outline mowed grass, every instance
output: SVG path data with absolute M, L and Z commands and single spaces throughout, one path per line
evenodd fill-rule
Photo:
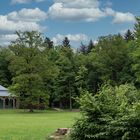
M 78 112 L 60 111 L 37 111 L 33 113 L 29 113 L 24 111 L 25 110 L 0 110 L 0 140 L 46 140 L 47 136 L 51 135 L 57 128 L 71 127 L 75 120 L 75 119 L 79 117 L 79 113 Z

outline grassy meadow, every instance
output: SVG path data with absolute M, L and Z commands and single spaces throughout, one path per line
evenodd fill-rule
M 0 140 L 45 140 L 47 136 L 51 135 L 56 129 L 62 127 L 62 128 L 67 127 L 71 127 L 74 121 L 79 115 L 79 113 L 78 112 L 60 111 L 37 111 L 33 113 L 28 113 L 27 111 L 21 110 L 0 110 Z

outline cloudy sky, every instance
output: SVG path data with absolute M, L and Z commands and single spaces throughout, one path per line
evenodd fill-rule
M 122 33 L 129 29 L 133 29 L 135 21 L 135 16 L 140 16 L 140 0 L 0 0 L 0 45 L 8 45 L 10 41 L 14 40 L 17 36 L 13 33 L 17 30 L 25 31 L 28 30 L 36 30 L 42 32 L 46 36 L 50 37 L 56 44 L 61 43 L 63 39 L 66 35 L 71 41 L 71 45 L 75 46 L 79 45 L 81 41 L 86 42 L 90 39 L 96 40 L 100 36 L 111 34 L 115 34 L 119 32 Z

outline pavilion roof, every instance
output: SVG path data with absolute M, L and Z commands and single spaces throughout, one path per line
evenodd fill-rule
M 0 85 L 0 91 L 8 91 L 8 89 Z
M 1 98 L 2 96 L 6 97 L 10 96 L 10 95 L 7 88 L 4 87 L 0 85 L 0 94 Z

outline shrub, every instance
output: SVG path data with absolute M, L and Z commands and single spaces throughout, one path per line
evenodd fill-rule
M 109 85 L 104 85 L 100 90 L 95 96 L 92 96 L 89 92 L 85 92 L 78 100 L 79 103 L 81 107 L 80 107 L 82 115 L 82 117 L 78 120 L 76 122 L 73 127 L 73 130 L 71 134 L 71 139 L 74 140 L 131 140 L 129 139 L 138 140 L 140 137 L 140 96 L 139 92 L 133 85 L 129 84 L 124 84 L 126 85 L 121 85 L 118 87 L 113 87 Z

